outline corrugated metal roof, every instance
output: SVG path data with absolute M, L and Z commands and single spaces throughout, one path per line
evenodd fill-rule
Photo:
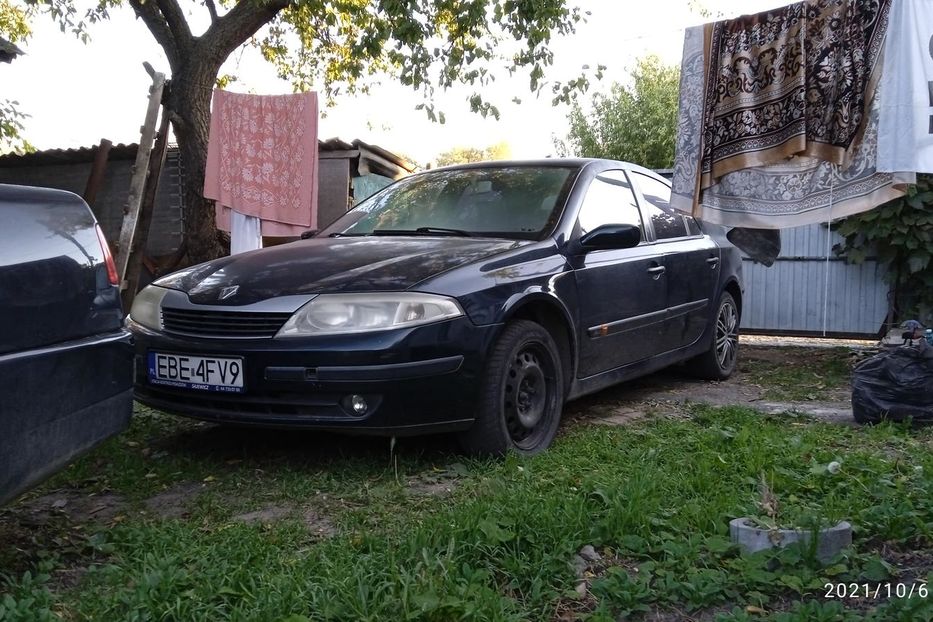
M 11 62 L 13 58 L 24 53 L 24 52 L 11 42 L 1 37 L 0 38 L 0 62 Z
M 94 161 L 96 146 L 65 149 L 50 149 L 24 154 L 8 154 L 0 157 L 0 167 L 11 167 L 62 164 L 70 164 Z M 349 143 L 338 138 L 331 138 L 319 142 L 319 148 L 323 152 L 353 151 L 362 148 L 366 149 L 396 164 L 401 168 L 410 172 L 414 170 L 414 165 L 400 157 L 380 147 L 368 144 L 358 140 Z M 134 159 L 138 148 L 138 143 L 112 145 L 108 159 L 114 160 Z M 170 145 L 169 150 L 178 148 L 174 145 Z
M 415 171 L 417 165 L 398 155 L 388 151 L 376 145 L 369 144 L 357 139 L 353 141 L 354 147 L 359 148 L 366 149 L 395 164 L 401 168 L 409 172 Z
M 348 151 L 354 149 L 354 145 L 346 142 L 336 137 L 334 137 L 323 141 L 319 140 L 319 147 L 321 151 Z
M 65 149 L 52 149 L 22 154 L 12 153 L 0 156 L 0 167 L 18 167 L 42 165 L 83 163 L 93 161 L 97 146 Z M 133 142 L 132 144 L 116 144 L 111 147 L 109 155 L 110 160 L 134 159 L 139 145 Z

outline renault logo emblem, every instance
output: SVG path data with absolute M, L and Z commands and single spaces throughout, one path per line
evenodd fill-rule
M 229 298 L 235 295 L 239 289 L 239 285 L 236 285 L 228 287 L 223 287 L 219 295 L 219 300 L 224 300 Z

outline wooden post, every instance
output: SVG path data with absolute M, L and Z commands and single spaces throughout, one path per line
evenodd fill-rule
M 86 203 L 93 209 L 99 191 L 103 182 L 106 171 L 109 154 L 112 144 L 110 140 L 106 139 L 102 139 L 96 149 L 93 163 L 83 196 Z
M 129 254 L 126 269 L 126 273 L 123 280 L 125 287 L 122 292 L 123 309 L 129 310 L 139 286 L 139 281 L 144 255 L 152 220 L 161 173 L 165 162 L 167 152 L 170 114 L 167 108 L 163 108 L 160 125 L 153 150 L 150 159 L 149 169 L 136 225 L 136 231 Z
M 126 288 L 125 280 L 130 253 L 136 231 L 148 173 L 151 154 L 156 132 L 156 126 L 166 80 L 165 74 L 153 71 L 146 63 L 146 68 L 152 77 L 153 83 L 150 89 L 148 106 L 144 123 L 141 129 L 141 137 L 133 169 L 127 205 L 124 215 L 118 246 L 115 255 L 118 274 L 122 283 L 121 287 Z

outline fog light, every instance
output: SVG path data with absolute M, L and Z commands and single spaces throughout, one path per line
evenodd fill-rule
M 369 406 L 365 398 L 360 395 L 352 395 L 350 398 L 350 405 L 352 410 L 355 414 L 360 416 L 365 415 L 369 408 Z

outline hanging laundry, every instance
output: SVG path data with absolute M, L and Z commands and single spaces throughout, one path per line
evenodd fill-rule
M 258 217 L 244 215 L 234 210 L 230 210 L 230 225 L 229 229 L 230 235 L 230 255 L 233 255 L 262 248 L 262 242 L 261 221 Z
M 318 99 L 316 93 L 266 96 L 231 93 L 216 88 L 213 99 L 204 193 L 205 197 L 216 201 L 216 224 L 219 229 L 230 231 L 235 217 L 231 212 L 260 219 L 262 236 L 296 236 L 317 225 L 318 161 Z
M 726 237 L 733 245 L 754 261 L 762 264 L 766 267 L 771 267 L 780 254 L 781 248 L 781 239 L 780 232 L 775 230 L 748 228 L 733 228 L 727 232 Z
M 771 164 L 793 155 L 810 156 L 843 165 L 848 165 L 851 147 L 864 128 L 864 122 L 881 70 L 880 60 L 891 0 L 809 0 L 754 15 L 716 22 L 705 27 L 707 65 L 703 128 L 701 188 L 711 187 L 722 175 L 746 168 Z
M 882 109 L 879 131 L 877 169 L 886 172 L 911 171 L 922 173 L 933 173 L 933 0 L 892 0 L 889 32 L 885 47 L 881 84 L 885 94 L 881 103 Z
M 871 96 L 852 94 L 849 101 L 837 111 L 839 119 L 851 119 L 858 107 L 853 102 L 867 102 L 869 107 L 860 124 L 822 125 L 825 140 L 807 141 L 829 159 L 799 155 L 787 158 L 780 149 L 771 152 L 773 160 L 753 151 L 748 152 L 744 167 L 714 177 L 711 166 L 704 176 L 703 147 L 708 108 L 705 52 L 711 28 L 698 27 L 687 30 L 682 68 L 678 138 L 674 168 L 672 205 L 707 221 L 726 226 L 760 229 L 776 229 L 819 223 L 868 210 L 884 202 L 902 195 L 913 176 L 877 172 L 876 165 L 880 97 L 874 97 L 872 71 L 862 71 L 862 84 L 872 89 Z M 873 33 L 864 39 L 872 42 L 867 55 L 875 59 L 880 43 L 877 28 L 865 28 L 879 21 L 845 12 L 846 17 Z M 842 0 L 810 0 L 796 5 L 797 9 L 812 7 L 800 14 L 810 16 L 818 7 L 860 5 L 867 3 Z M 764 149 L 775 147 L 773 138 L 760 128 L 750 128 L 746 135 L 760 134 Z M 833 84 L 850 73 L 847 67 L 837 78 L 821 77 L 821 84 Z M 782 16 L 772 27 L 761 27 L 769 35 L 785 23 Z M 808 38 L 805 47 L 820 47 L 824 40 Z M 774 89 L 757 94 L 761 98 L 786 92 Z M 742 101 L 747 109 L 754 108 L 753 93 Z M 742 20 L 756 19 L 762 25 L 770 12 Z M 797 141 L 801 134 L 790 131 L 789 136 Z M 807 97 L 821 99 L 809 89 Z M 727 161 L 731 167 L 739 161 L 734 158 Z M 879 14 L 869 6 L 869 15 Z M 718 146 L 718 136 L 711 141 Z M 738 141 L 735 145 L 752 145 Z M 829 44 L 827 53 L 835 49 Z M 846 31 L 840 22 L 840 32 Z
M 856 143 L 850 164 L 846 167 L 809 157 L 795 157 L 780 163 L 737 171 L 724 176 L 713 186 L 704 191 L 702 197 L 702 219 L 721 225 L 767 229 L 787 228 L 826 222 L 867 211 L 904 194 L 909 184 L 916 182 L 913 173 L 879 173 L 876 169 L 879 111 L 878 98 L 871 109 L 863 138 Z
M 700 166 L 705 97 L 704 96 L 704 82 L 706 70 L 706 61 L 704 51 L 704 26 L 686 28 L 679 89 L 679 110 L 674 165 L 672 179 L 672 195 L 670 204 L 675 208 L 702 219 L 702 214 L 699 203 L 701 197 L 700 180 Z

